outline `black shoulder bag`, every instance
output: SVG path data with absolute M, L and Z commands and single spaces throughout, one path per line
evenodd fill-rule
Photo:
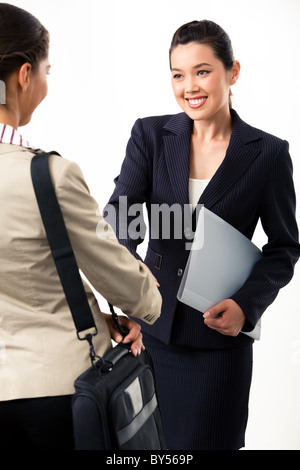
M 148 351 L 143 351 L 139 357 L 131 356 L 130 345 L 118 344 L 101 357 L 97 356 L 93 344 L 93 337 L 98 333 L 86 295 L 61 212 L 52 183 L 49 170 L 48 159 L 51 154 L 59 155 L 55 152 L 37 154 L 33 157 L 31 165 L 32 180 L 41 215 L 55 263 L 74 322 L 79 340 L 88 340 L 91 361 L 91 366 L 76 379 L 74 384 L 75 388 L 72 405 L 75 446 L 75 450 L 161 450 L 166 449 L 151 357 Z M 110 310 L 118 330 L 125 336 L 113 307 L 110 303 Z

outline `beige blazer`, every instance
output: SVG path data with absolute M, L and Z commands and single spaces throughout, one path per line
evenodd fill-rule
M 0 144 L 0 219 L 1 223 L 0 254 L 0 401 L 30 397 L 63 395 L 73 393 L 74 379 L 90 364 L 88 342 L 78 340 L 72 318 L 57 274 L 41 219 L 31 180 L 30 165 L 33 153 L 26 148 L 7 144 Z M 98 204 L 91 196 L 83 176 L 77 164 L 57 156 L 50 156 L 50 171 L 77 261 L 80 269 L 91 285 L 106 299 L 125 313 L 138 317 L 151 324 L 160 316 L 161 298 L 153 277 L 145 266 L 131 255 L 128 250 L 119 244 L 112 230 L 98 212 Z M 92 291 L 85 282 L 86 290 L 99 332 L 94 341 L 98 354 L 103 354 L 111 345 L 110 335 Z

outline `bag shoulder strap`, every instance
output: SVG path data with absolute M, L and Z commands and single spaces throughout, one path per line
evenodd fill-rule
M 31 167 L 31 175 L 34 189 L 42 219 L 46 232 L 50 247 L 69 307 L 72 314 L 79 339 L 87 339 L 79 337 L 81 332 L 94 328 L 97 332 L 93 316 L 86 295 L 75 257 L 73 251 L 60 207 L 56 197 L 51 178 L 49 168 L 49 157 L 53 154 L 60 155 L 56 152 L 38 153 L 32 158 Z

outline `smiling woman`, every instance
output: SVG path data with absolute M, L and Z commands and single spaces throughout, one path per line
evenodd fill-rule
M 252 370 L 252 338 L 239 333 L 253 330 L 266 308 L 273 302 L 280 288 L 287 284 L 293 276 L 293 267 L 299 256 L 298 230 L 295 218 L 295 194 L 292 176 L 292 167 L 287 142 L 252 127 L 242 120 L 232 108 L 230 100 L 230 91 L 240 75 L 240 64 L 234 58 L 229 37 L 220 26 L 211 21 L 203 20 L 185 24 L 175 32 L 171 44 L 169 57 L 174 95 L 183 112 L 173 115 L 159 115 L 137 120 L 133 127 L 119 176 L 115 179 L 116 187 L 109 201 L 119 215 L 122 211 L 119 199 L 126 197 L 128 208 L 146 202 L 149 219 L 149 243 L 145 261 L 157 278 L 163 298 L 162 317 L 152 326 L 143 326 L 143 339 L 153 356 L 168 448 L 172 450 L 231 450 L 243 447 L 248 414 L 248 404 Z M 178 238 L 174 219 L 168 241 L 161 234 L 154 236 L 151 208 L 156 204 L 181 207 L 182 215 L 189 204 L 193 207 L 193 226 L 197 226 L 197 205 L 203 204 L 250 239 L 260 218 L 269 242 L 263 248 L 263 256 L 243 286 L 228 299 L 224 299 L 207 312 L 201 312 L 178 301 L 177 293 L 189 255 L 187 244 L 189 228 L 182 224 L 183 237 Z M 121 242 L 138 258 L 137 248 L 142 239 L 134 236 L 120 225 L 117 229 Z M 127 240 L 121 235 L 128 233 Z
M 174 33 L 169 51 L 170 66 L 172 70 L 171 54 L 180 45 L 188 45 L 194 42 L 197 44 L 209 45 L 215 57 L 221 61 L 225 70 L 230 71 L 234 64 L 234 55 L 231 41 L 227 33 L 214 22 L 204 20 L 200 22 L 194 21 L 183 25 Z M 204 68 L 212 64 L 207 63 L 199 63 L 196 68 Z M 200 76 L 207 73 L 206 69 L 199 71 Z M 231 99 L 228 106 L 232 107 Z
M 228 99 L 230 88 L 237 80 L 239 75 L 240 66 L 238 61 L 233 61 L 231 68 L 226 70 L 222 61 L 216 57 L 212 48 L 209 45 L 192 42 L 186 45 L 179 45 L 171 52 L 170 61 L 171 59 L 172 84 L 175 97 L 178 103 L 183 110 L 188 113 L 190 108 L 192 110 L 197 110 L 205 106 L 206 113 L 194 114 L 189 115 L 193 119 L 208 119 L 210 114 L 214 115 L 225 107 L 227 112 L 228 118 L 230 116 L 228 103 Z
M 189 24 L 188 29 L 185 24 L 175 32 L 169 53 L 172 76 L 172 84 L 174 95 L 180 107 L 195 122 L 191 141 L 190 177 L 194 179 L 207 180 L 211 179 L 224 159 L 232 130 L 232 121 L 230 113 L 231 103 L 230 97 L 231 93 L 231 86 L 235 84 L 239 76 L 240 70 L 240 63 L 234 59 L 230 40 L 224 31 L 211 22 L 205 21 L 199 23 L 193 22 Z

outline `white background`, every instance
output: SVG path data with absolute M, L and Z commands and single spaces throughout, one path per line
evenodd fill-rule
M 168 51 L 172 35 L 181 24 L 196 19 L 210 19 L 220 24 L 231 36 L 235 54 L 242 66 L 240 79 L 233 89 L 233 106 L 246 122 L 289 141 L 294 167 L 294 179 L 299 200 L 300 168 L 299 160 L 300 150 L 299 131 L 300 89 L 299 84 L 300 0 L 252 0 L 248 2 L 237 0 L 108 0 L 19 0 L 11 3 L 26 9 L 39 18 L 51 33 L 50 61 L 52 66 L 48 96 L 35 113 L 31 123 L 21 131 L 33 144 L 45 150 L 57 150 L 66 158 L 76 161 L 83 170 L 91 191 L 102 210 L 113 189 L 113 178 L 118 174 L 132 126 L 137 117 L 180 112 L 172 93 L 168 60 Z M 254 346 L 254 368 L 250 404 L 250 411 L 245 449 L 295 450 L 300 448 L 300 319 L 299 295 L 300 266 L 297 265 L 293 280 L 279 295 L 263 316 L 262 339 Z M 254 241 L 260 246 L 265 242 L 264 235 L 258 230 Z

